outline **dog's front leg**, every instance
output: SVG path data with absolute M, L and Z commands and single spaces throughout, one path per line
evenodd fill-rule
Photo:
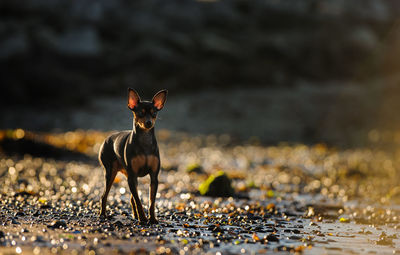
M 137 188 L 137 176 L 132 174 L 131 173 L 128 177 L 128 182 L 130 190 L 133 196 L 136 207 L 131 209 L 136 210 L 137 214 L 138 214 L 140 223 L 147 223 L 147 219 L 144 212 L 142 204 L 138 195 Z
M 155 216 L 155 202 L 158 186 L 158 174 L 156 173 L 152 173 L 150 177 L 151 178 L 149 198 L 149 205 L 150 223 L 153 224 L 157 224 L 158 222 Z

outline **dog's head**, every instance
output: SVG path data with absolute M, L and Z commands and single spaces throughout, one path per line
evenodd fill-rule
M 128 108 L 133 112 L 135 119 L 136 125 L 145 130 L 149 130 L 153 128 L 157 117 L 157 113 L 163 108 L 166 101 L 167 96 L 168 92 L 167 90 L 162 90 L 156 93 L 151 101 L 142 101 L 139 95 L 134 89 L 130 88 L 128 90 Z

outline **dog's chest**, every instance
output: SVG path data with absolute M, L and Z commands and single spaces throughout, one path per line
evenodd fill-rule
M 146 175 L 150 171 L 155 173 L 158 169 L 159 164 L 159 160 L 158 156 L 141 154 L 136 156 L 131 159 L 131 165 L 132 171 L 138 175 L 138 176 L 142 176 Z
M 156 149 L 156 144 L 154 143 L 153 136 L 149 134 L 143 134 L 139 136 L 138 135 L 137 140 L 138 144 L 144 154 L 152 154 Z
M 134 141 L 132 153 L 130 153 L 131 157 L 130 162 L 131 168 L 134 173 L 139 176 L 144 176 L 150 172 L 154 172 L 158 171 L 159 163 L 158 150 L 157 145 L 155 141 L 153 136 L 149 133 L 143 133 L 138 135 Z

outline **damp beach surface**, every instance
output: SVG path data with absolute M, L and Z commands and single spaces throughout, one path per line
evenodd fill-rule
M 3 155 L 0 161 L 1 172 L 0 215 L 0 254 L 47 254 L 54 253 L 77 254 L 143 253 L 164 254 L 242 254 L 276 253 L 333 254 L 395 254 L 400 252 L 399 230 L 400 226 L 400 192 L 398 184 L 399 174 L 394 169 L 400 165 L 400 160 L 389 153 L 358 149 L 341 151 L 319 144 L 311 146 L 282 144 L 275 146 L 262 146 L 249 143 L 235 145 L 228 136 L 193 136 L 161 130 L 158 135 L 162 163 L 156 207 L 159 225 L 141 225 L 131 216 L 130 193 L 125 176 L 118 175 L 110 193 L 107 209 L 108 218 L 99 218 L 99 200 L 104 188 L 104 174 L 96 159 L 96 150 L 107 133 L 92 131 L 39 134 L 16 130 L 2 133 L 2 146 L 7 139 L 15 143 L 27 141 L 48 145 L 42 152 L 44 156 L 31 156 L 26 153 L 34 147 L 15 146 L 14 156 Z M 198 188 L 210 175 L 221 171 L 229 177 L 234 192 L 232 196 L 223 198 L 202 196 Z M 149 177 L 139 178 L 139 192 L 147 212 Z M 54 153 L 60 149 L 65 153 Z

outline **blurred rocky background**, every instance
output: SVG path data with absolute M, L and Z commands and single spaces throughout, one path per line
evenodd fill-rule
M 400 74 L 400 2 L 396 0 L 324 0 L 281 1 L 277 0 L 189 1 L 171 0 L 128 1 L 4 0 L 0 4 L 0 128 L 22 128 L 47 131 L 85 128 L 106 130 L 130 128 L 131 116 L 125 107 L 126 87 L 134 87 L 148 99 L 160 88 L 169 88 L 170 98 L 158 124 L 161 128 L 192 133 L 211 134 L 228 134 L 241 139 L 252 139 L 265 143 L 285 141 L 310 143 L 317 142 L 345 145 L 364 145 L 366 141 L 400 141 L 400 136 L 395 133 L 400 127 Z

